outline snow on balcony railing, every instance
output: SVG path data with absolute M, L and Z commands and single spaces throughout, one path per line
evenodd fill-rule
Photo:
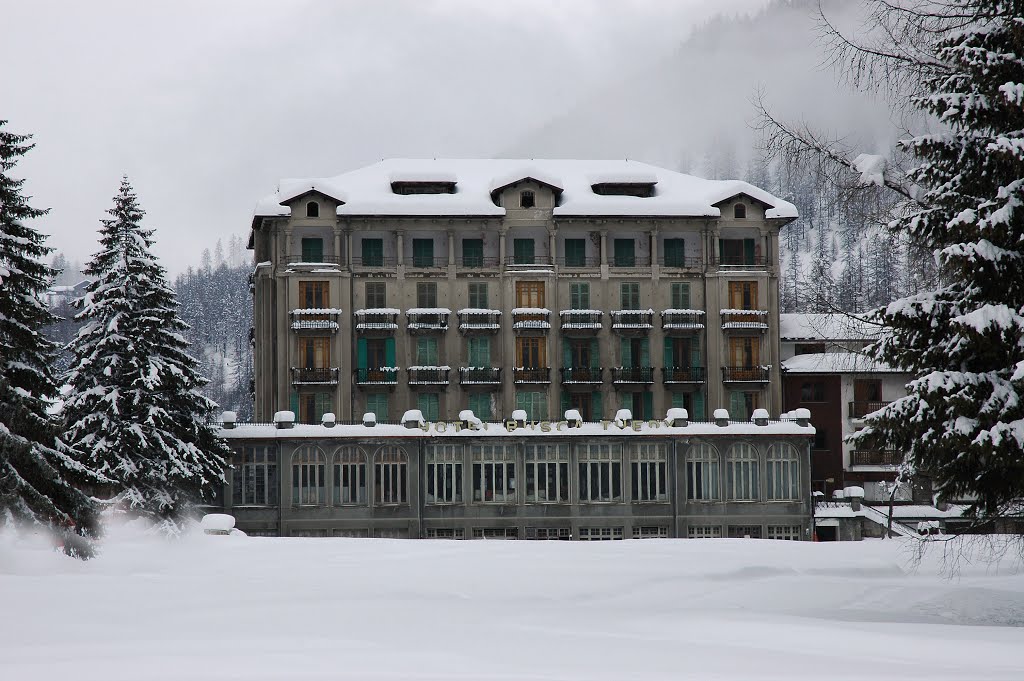
M 612 328 L 623 330 L 629 329 L 636 330 L 653 329 L 653 321 L 654 313 L 653 309 L 647 309 L 645 310 L 614 310 L 610 312 L 612 320 Z
M 447 385 L 449 382 L 449 377 L 450 367 L 446 365 L 438 366 L 412 366 L 407 368 L 408 376 L 408 383 L 411 385 Z
M 446 331 L 448 328 L 449 318 L 451 311 L 447 308 L 412 308 L 406 311 L 407 321 L 407 328 L 411 331 Z
M 496 331 L 500 329 L 500 321 L 501 311 L 492 309 L 480 308 L 464 308 L 457 311 L 459 319 L 459 327 L 460 331 Z
M 603 380 L 603 369 L 598 367 L 567 367 L 560 369 L 561 381 L 562 384 L 600 384 Z
M 501 383 L 501 368 L 495 367 L 462 367 L 459 369 L 460 377 L 460 384 L 465 385 L 495 385 Z
M 767 320 L 768 310 L 721 309 L 720 312 L 722 325 L 722 329 L 749 329 L 764 330 L 768 328 Z
M 305 385 L 316 384 L 332 385 L 338 383 L 339 368 L 309 368 L 291 367 L 292 380 L 292 384 L 301 384 Z
M 550 368 L 546 367 L 513 367 L 513 378 L 515 383 L 520 384 L 545 384 L 550 383 Z
M 534 329 L 546 330 L 551 328 L 549 319 L 551 311 L 545 308 L 520 307 L 512 309 L 513 323 L 513 329 L 517 330 Z
M 738 382 L 765 383 L 769 381 L 769 371 L 771 367 L 766 365 L 758 366 L 722 366 L 723 382 Z
M 705 328 L 704 318 L 706 313 L 702 310 L 690 309 L 666 309 L 661 312 L 662 324 L 662 328 L 668 330 L 700 330 Z
M 373 368 L 359 368 L 354 371 L 356 383 L 362 385 L 393 385 L 397 384 L 398 367 L 377 367 Z
M 702 367 L 663 367 L 663 383 L 706 383 L 706 368 Z
M 613 383 L 618 384 L 625 384 L 629 383 L 640 384 L 649 384 L 654 382 L 654 368 L 646 366 L 639 366 L 637 367 L 617 367 L 611 369 L 612 375 Z
M 401 310 L 393 308 L 369 308 L 356 310 L 354 313 L 356 320 L 356 331 L 377 330 L 394 330 L 398 328 L 397 320 Z
M 603 311 L 599 310 L 585 309 L 571 309 L 560 311 L 561 328 L 567 330 L 574 330 L 601 329 L 603 325 Z
M 337 331 L 339 327 L 338 318 L 342 311 L 335 308 L 301 308 L 290 311 L 292 330 L 322 330 Z

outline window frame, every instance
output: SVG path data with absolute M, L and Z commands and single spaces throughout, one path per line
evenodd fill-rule
M 709 442 L 695 442 L 687 450 L 685 458 L 686 478 L 686 497 L 689 502 L 720 502 L 722 498 L 721 466 L 722 458 L 717 448 Z
M 326 502 L 326 472 L 327 460 L 325 454 L 320 448 L 313 445 L 304 445 L 293 452 L 291 457 L 292 475 L 292 506 L 323 506 Z
M 332 468 L 333 478 L 332 489 L 333 503 L 337 506 L 367 506 L 369 502 L 369 481 L 366 452 L 359 446 L 345 445 L 337 448 L 334 453 L 332 461 Z M 348 496 L 347 500 L 342 498 Z
M 623 447 L 618 443 L 597 442 L 576 444 L 576 450 L 579 474 L 578 483 L 578 497 L 580 503 L 595 504 L 603 504 L 622 503 L 624 499 L 623 480 Z
M 427 444 L 424 451 L 424 504 L 429 505 L 456 505 L 465 503 L 464 484 L 464 449 L 462 444 Z
M 755 446 L 748 442 L 735 442 L 727 449 L 725 457 L 725 474 L 724 479 L 726 500 L 737 502 L 756 502 L 761 500 L 760 485 L 760 455 Z

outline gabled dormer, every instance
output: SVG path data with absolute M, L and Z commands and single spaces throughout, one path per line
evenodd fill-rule
M 289 192 L 281 194 L 280 205 L 288 207 L 292 221 L 327 221 L 332 222 L 336 219 L 337 208 L 345 203 L 344 199 L 335 191 L 323 188 L 314 184 L 304 188 L 296 188 Z
M 712 204 L 721 211 L 721 222 L 726 223 L 735 222 L 738 226 L 748 222 L 764 221 L 766 211 L 774 206 L 742 192 Z
M 499 180 L 496 185 L 492 187 L 491 194 L 492 201 L 497 205 L 505 208 L 508 213 L 521 210 L 534 210 L 551 211 L 558 205 L 563 189 L 555 180 L 540 177 L 533 174 L 527 174 L 512 180 Z

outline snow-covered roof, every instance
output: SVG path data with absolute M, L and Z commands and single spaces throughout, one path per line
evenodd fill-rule
M 738 195 L 746 195 L 768 206 L 766 218 L 797 218 L 797 211 L 794 205 L 748 183 L 736 180 L 708 180 L 629 160 L 459 159 L 387 159 L 378 163 L 329 178 L 291 179 L 281 180 L 277 191 L 259 200 L 254 216 L 282 216 L 290 214 L 286 203 L 311 191 L 317 191 L 338 201 L 338 215 L 503 216 L 506 210 L 494 204 L 492 191 L 529 177 L 561 191 L 560 203 L 554 210 L 555 216 L 647 216 L 720 217 L 719 203 Z M 405 195 L 393 193 L 391 182 L 410 179 L 414 181 L 442 178 L 456 182 L 455 193 Z M 602 183 L 636 183 L 638 178 L 655 185 L 654 196 L 644 197 L 595 194 L 592 188 L 596 178 Z
M 858 316 L 839 313 L 780 313 L 780 338 L 784 341 L 804 340 L 827 341 L 857 341 L 870 342 L 878 337 L 879 327 L 868 322 Z
M 903 373 L 900 371 L 860 353 L 839 351 L 838 352 L 813 353 L 797 355 L 782 362 L 783 370 L 792 373 Z

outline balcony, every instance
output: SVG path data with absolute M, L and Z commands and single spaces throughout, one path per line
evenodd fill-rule
M 306 308 L 290 310 L 291 326 L 292 331 L 329 331 L 333 333 L 339 331 L 339 318 L 342 310 L 325 308 Z
M 662 326 L 663 330 L 676 333 L 683 332 L 690 332 L 698 330 L 703 330 L 705 327 L 705 312 L 701 310 L 685 309 L 668 309 L 661 312 Z
M 406 311 L 407 323 L 407 328 L 412 334 L 441 333 L 448 331 L 450 310 L 446 308 L 413 308 Z
M 640 255 L 624 256 L 613 256 L 608 264 L 610 268 L 615 269 L 640 268 L 649 268 L 652 262 L 649 255 L 639 256 Z
M 407 369 L 408 375 L 408 384 L 411 386 L 447 386 L 449 383 L 449 377 L 450 367 L 446 366 L 414 366 Z
M 561 382 L 564 385 L 588 385 L 601 384 L 603 381 L 603 369 L 598 367 L 570 367 L 570 368 L 560 368 Z
M 500 261 L 499 257 L 468 255 L 464 255 L 457 264 L 460 269 L 495 269 L 499 267 Z
M 600 267 L 601 263 L 600 256 L 573 257 L 562 257 L 557 259 L 557 263 L 560 267 L 570 269 L 583 269 Z
M 662 268 L 669 269 L 692 270 L 700 270 L 704 264 L 701 256 L 689 256 L 681 257 L 665 256 L 664 254 L 659 257 L 659 264 Z
M 545 308 L 537 308 L 524 307 L 512 309 L 513 325 L 513 330 L 520 332 L 544 332 L 550 329 L 550 311 Z
M 768 329 L 767 318 L 768 313 L 767 310 L 722 309 L 720 312 L 721 316 L 721 328 L 724 330 L 753 330 L 764 331 Z
M 495 367 L 461 367 L 459 370 L 459 377 L 460 385 L 467 386 L 496 386 L 501 384 L 501 368 Z
M 769 382 L 769 374 L 770 366 L 762 366 L 742 367 L 726 366 L 722 367 L 723 382 L 728 383 L 756 383 L 761 384 Z
M 559 312 L 560 320 L 560 327 L 563 332 L 573 333 L 577 335 L 584 334 L 588 335 L 599 330 L 603 327 L 603 311 L 597 310 L 576 309 L 574 310 L 563 310 Z
M 726 256 L 712 259 L 712 264 L 719 269 L 742 270 L 751 270 L 764 269 L 768 263 L 763 256 L 748 257 L 742 256 L 736 256 L 732 257 Z
M 702 367 L 663 367 L 663 384 L 702 384 L 706 382 L 707 376 L 706 368 Z
M 863 466 L 867 465 L 882 466 L 897 466 L 901 464 L 903 460 L 903 456 L 896 450 L 852 450 L 850 457 L 850 466 Z
M 395 386 L 397 383 L 397 378 L 399 369 L 396 367 L 377 367 L 373 368 L 359 368 L 353 371 L 356 384 L 362 386 Z
M 506 268 L 530 270 L 531 269 L 540 269 L 549 270 L 554 266 L 554 261 L 550 256 L 544 255 L 535 255 L 527 258 L 512 256 L 506 256 Z
M 370 268 L 378 269 L 383 268 L 393 268 L 397 266 L 398 262 L 395 256 L 371 256 L 367 257 L 352 257 L 352 267 L 361 269 Z
M 519 384 L 550 384 L 550 367 L 513 367 L 513 374 L 514 383 Z
M 390 308 L 369 308 L 357 310 L 354 314 L 356 320 L 355 331 L 363 333 L 367 333 L 380 332 L 389 333 L 398 329 L 398 316 L 400 312 L 398 309 Z
M 459 322 L 459 331 L 465 334 L 476 334 L 497 333 L 500 329 L 500 322 L 501 310 L 478 308 L 465 308 L 457 311 Z
M 284 262 L 288 267 L 311 268 L 320 268 L 339 269 L 342 263 L 340 258 L 336 256 L 317 255 L 314 257 L 305 257 L 302 255 L 290 255 L 285 257 Z
M 849 411 L 849 418 L 854 419 L 861 419 L 868 414 L 881 409 L 891 404 L 891 401 L 852 401 L 848 403 Z
M 448 256 L 414 256 L 405 264 L 410 268 L 415 269 L 438 269 L 447 268 L 448 264 Z
M 339 381 L 339 368 L 303 368 L 291 367 L 291 383 L 294 385 L 336 385 Z
M 612 382 L 617 385 L 634 384 L 654 384 L 654 367 L 637 366 L 635 367 L 624 367 L 612 368 Z
M 646 310 L 614 310 L 610 312 L 612 323 L 612 329 L 623 335 L 627 335 L 631 334 L 642 335 L 653 328 L 654 311 L 651 308 Z

